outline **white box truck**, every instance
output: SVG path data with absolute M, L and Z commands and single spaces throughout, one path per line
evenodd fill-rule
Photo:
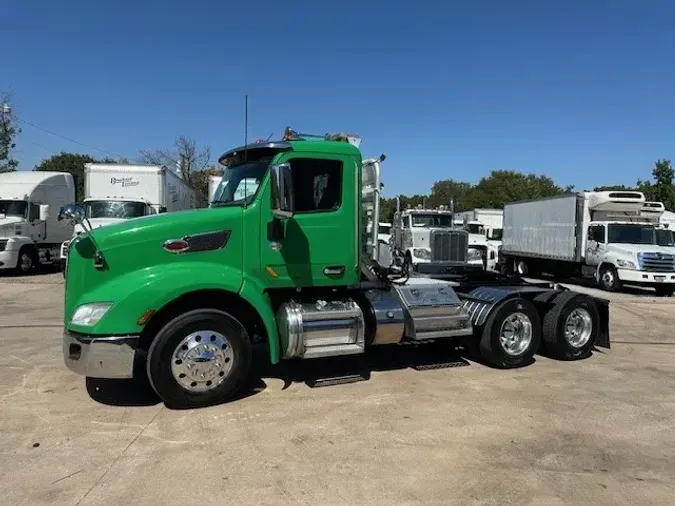
M 73 226 L 58 223 L 58 213 L 61 207 L 75 201 L 75 185 L 72 175 L 68 173 L 41 171 L 18 171 L 0 174 L 0 270 L 15 270 L 20 273 L 27 274 L 40 264 L 53 264 L 59 259 L 59 248 L 62 242 L 73 235 Z
M 85 197 L 83 204 L 86 217 L 93 228 L 97 228 L 129 219 L 161 213 L 196 208 L 196 196 L 194 190 L 178 175 L 166 167 L 155 165 L 136 165 L 87 163 L 85 167 L 84 191 Z M 61 268 L 65 267 L 69 244 L 71 239 L 83 232 L 82 227 L 77 225 L 72 236 L 62 243 L 60 254 Z
M 616 292 L 624 284 L 653 287 L 659 295 L 671 296 L 675 291 L 675 256 L 670 248 L 658 245 L 655 222 L 643 213 L 645 198 L 641 192 L 627 191 L 607 191 L 603 192 L 583 192 L 555 197 L 507 204 L 504 209 L 504 230 L 500 261 L 504 273 L 535 276 L 541 272 L 564 277 L 579 275 L 595 279 L 602 289 Z

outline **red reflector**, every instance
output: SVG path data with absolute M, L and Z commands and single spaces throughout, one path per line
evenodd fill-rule
M 190 249 L 190 246 L 188 242 L 184 240 L 169 240 L 164 243 L 163 248 L 167 251 L 173 253 L 179 253 L 184 252 Z

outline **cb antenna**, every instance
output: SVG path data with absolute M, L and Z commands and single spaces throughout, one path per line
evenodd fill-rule
M 247 162 L 248 140 L 248 96 L 246 93 L 245 98 L 245 127 L 244 160 L 244 164 L 248 163 Z

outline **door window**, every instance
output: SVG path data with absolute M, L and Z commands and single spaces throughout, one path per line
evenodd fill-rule
M 295 158 L 290 161 L 292 166 L 292 182 L 295 199 L 295 213 L 328 212 L 338 210 L 341 206 L 342 188 L 342 173 L 343 165 L 341 161 L 333 160 L 302 158 Z
M 29 212 L 28 221 L 31 223 L 35 221 L 39 220 L 39 205 L 31 203 L 29 208 Z

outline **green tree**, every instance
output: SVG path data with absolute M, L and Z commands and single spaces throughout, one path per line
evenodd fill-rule
M 596 192 L 605 191 L 635 191 L 635 188 L 629 187 L 625 185 L 610 185 L 608 186 L 599 186 L 594 188 L 593 191 L 598 191 Z
M 76 187 L 76 201 L 81 202 L 84 198 L 84 169 L 86 163 L 95 163 L 99 161 L 89 155 L 64 152 L 58 154 L 44 160 L 33 169 L 36 171 L 48 171 L 67 172 L 73 175 Z M 114 163 L 114 160 L 107 159 L 102 161 L 104 163 Z
M 468 208 L 502 208 L 506 203 L 524 200 L 548 197 L 562 194 L 574 190 L 571 186 L 563 188 L 557 185 L 550 177 L 532 174 L 526 174 L 511 170 L 493 170 L 489 176 L 483 178 L 471 189 Z
M 434 208 L 443 205 L 451 206 L 451 201 L 454 201 L 455 210 L 459 211 L 471 209 L 471 201 L 473 185 L 471 183 L 455 181 L 451 179 L 447 180 L 434 182 L 431 189 L 431 193 L 429 199 L 429 206 Z
M 17 134 L 22 131 L 16 127 L 16 119 L 12 114 L 10 105 L 11 99 L 9 93 L 0 93 L 0 173 L 5 172 L 11 172 L 16 170 L 18 166 L 18 161 L 11 156 L 11 151 L 15 148 L 15 144 L 14 140 Z
M 671 210 L 675 209 L 675 187 L 672 182 L 675 176 L 675 171 L 670 160 L 657 160 L 652 171 L 653 182 L 638 180 L 637 184 L 638 190 L 643 192 L 648 201 L 655 201 L 662 202 L 667 209 Z

